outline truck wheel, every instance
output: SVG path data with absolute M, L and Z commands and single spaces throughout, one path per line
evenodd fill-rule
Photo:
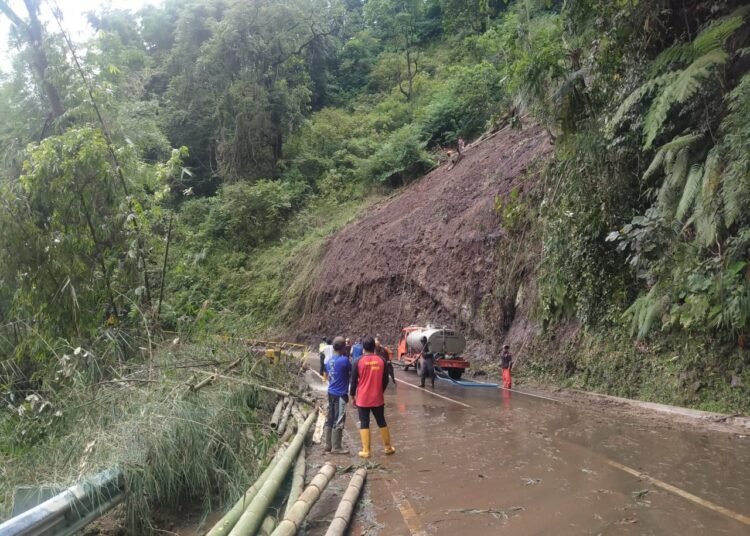
M 448 374 L 450 378 L 454 380 L 458 380 L 462 377 L 463 371 L 463 369 L 457 368 L 452 368 L 448 369 Z

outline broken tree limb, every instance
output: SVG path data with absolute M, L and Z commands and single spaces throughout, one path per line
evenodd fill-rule
M 293 474 L 290 491 L 283 517 L 287 515 L 296 501 L 304 490 L 304 481 L 306 469 L 306 454 L 304 446 L 303 446 L 297 458 L 294 469 Z
M 247 507 L 257 494 L 270 475 L 273 469 L 284 454 L 287 448 L 283 443 L 278 451 L 267 467 L 261 475 L 256 481 L 243 495 L 235 504 L 207 534 L 206 536 L 223 536 L 229 533 L 235 525 Z
M 269 507 L 277 493 L 304 443 L 305 438 L 314 420 L 312 413 L 305 422 L 273 469 L 261 488 L 250 503 L 230 533 L 230 536 L 250 536 L 256 534 L 261 525 Z
M 325 536 L 344 536 L 351 519 L 353 512 L 365 482 L 367 474 L 367 467 L 361 467 L 354 474 L 343 496 Z
M 286 399 L 280 399 L 278 402 L 274 411 L 270 422 L 271 428 L 275 429 L 278 428 L 279 422 Z
M 190 386 L 190 391 L 195 392 L 199 390 L 207 385 L 211 384 L 216 379 L 216 375 L 212 375 L 202 380 L 196 384 Z
M 204 374 L 210 374 L 214 375 L 218 378 L 225 379 L 271 392 L 286 397 L 293 397 L 310 404 L 310 400 L 299 394 L 282 390 L 262 384 L 225 375 L 212 373 L 205 371 L 201 371 L 197 371 Z
M 285 409 L 278 426 L 278 433 L 283 434 L 288 422 L 292 411 L 292 407 L 294 406 L 294 401 L 290 401 Z
M 317 501 L 328 484 L 335 474 L 337 468 L 330 462 L 323 465 L 320 471 L 313 479 L 294 504 L 283 520 L 279 524 L 274 531 L 271 536 L 295 536 L 299 528 L 312 507 Z

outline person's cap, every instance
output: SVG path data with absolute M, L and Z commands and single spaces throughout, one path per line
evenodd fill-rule
M 422 342 L 427 342 L 427 338 L 426 336 L 422 336 L 420 340 Z
M 509 344 L 508 346 L 507 344 L 503 346 L 503 349 L 509 349 Z

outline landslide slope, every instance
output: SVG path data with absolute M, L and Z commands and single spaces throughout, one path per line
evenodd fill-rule
M 495 208 L 496 197 L 507 198 L 515 188 L 522 193 L 537 181 L 532 164 L 551 153 L 552 147 L 545 131 L 537 127 L 527 127 L 521 130 L 504 129 L 468 147 L 462 160 L 451 170 L 445 163 L 418 181 L 363 211 L 354 222 L 329 237 L 305 299 L 302 314 L 293 327 L 299 335 L 381 333 L 387 342 L 394 343 L 401 325 L 427 323 L 456 326 L 484 342 L 490 342 L 501 335 L 500 327 L 487 322 L 476 322 L 481 308 L 491 307 L 497 280 L 498 253 L 502 251 L 504 236 Z

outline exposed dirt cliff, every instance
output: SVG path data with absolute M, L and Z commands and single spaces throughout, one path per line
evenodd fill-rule
M 297 334 L 307 336 L 338 333 L 352 335 L 381 333 L 388 343 L 394 343 L 401 325 L 420 323 L 457 326 L 467 332 L 476 342 L 490 343 L 508 331 L 486 319 L 494 317 L 486 311 L 500 307 L 495 297 L 498 280 L 498 263 L 502 255 L 505 234 L 495 209 L 496 197 L 507 198 L 514 189 L 522 193 L 537 182 L 535 162 L 551 153 L 552 147 L 546 132 L 538 127 L 527 127 L 521 130 L 504 129 L 467 147 L 463 157 L 452 169 L 445 163 L 418 181 L 364 211 L 354 222 L 329 238 L 305 303 L 304 310 L 295 327 Z

